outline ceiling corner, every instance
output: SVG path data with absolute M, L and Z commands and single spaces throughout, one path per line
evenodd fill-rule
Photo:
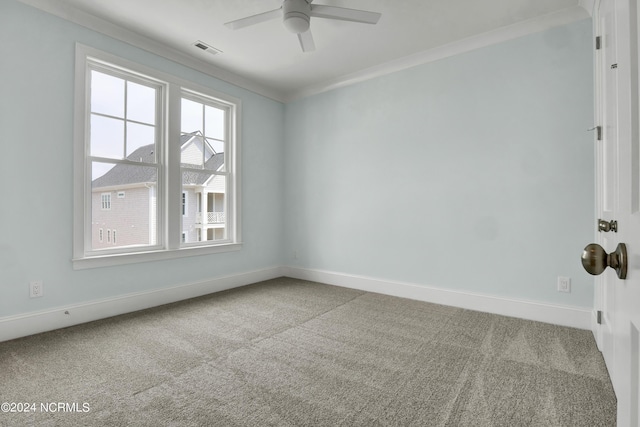
M 121 41 L 164 58 L 193 69 L 209 76 L 257 94 L 281 103 L 285 102 L 285 94 L 281 91 L 227 70 L 168 46 L 139 33 L 132 31 L 112 22 L 67 6 L 61 3 L 54 3 L 49 0 L 17 0 L 22 3 L 76 24 Z
M 579 5 L 585 9 L 590 16 L 594 16 L 594 10 L 596 1 L 594 0 L 579 0 Z

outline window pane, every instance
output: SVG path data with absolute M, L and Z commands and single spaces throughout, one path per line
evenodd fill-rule
M 207 142 L 211 148 L 212 148 L 215 153 L 224 153 L 225 151 L 225 145 L 224 141 L 216 140 L 218 139 L 206 138 Z
M 205 137 L 221 140 L 225 140 L 225 111 L 221 109 L 206 105 L 205 108 Z
M 92 183 L 96 180 L 104 175 L 112 169 L 115 165 L 116 164 L 108 163 L 93 162 L 92 165 Z
M 181 137 L 181 165 L 185 167 L 209 170 L 214 171 L 224 171 L 224 153 L 214 150 L 213 144 L 221 145 L 214 140 L 207 139 L 197 134 L 186 134 Z
M 119 78 L 108 75 L 94 70 L 91 73 L 91 112 L 98 113 L 124 118 L 124 80 Z
M 128 81 L 127 84 L 127 119 L 151 124 L 155 124 L 156 104 L 156 90 L 153 88 Z
M 92 195 L 91 223 L 92 229 L 92 250 L 112 249 L 124 247 L 145 246 L 155 245 L 157 241 L 157 173 L 157 167 L 138 166 L 92 162 Z M 118 230 L 117 241 L 107 239 L 100 242 L 100 229 L 113 230 Z M 122 198 L 117 197 L 118 192 L 124 191 L 126 187 L 126 197 Z M 108 201 L 108 210 L 104 206 Z
M 203 105 L 199 103 L 183 98 L 181 104 L 181 131 L 184 133 L 192 133 L 198 131 L 202 134 L 203 120 Z
M 181 163 L 183 167 L 199 168 L 203 168 L 205 163 L 203 149 L 205 148 L 204 141 L 202 137 L 198 135 L 187 134 L 182 136 L 181 145 Z
M 102 157 L 116 159 L 122 159 L 124 154 L 124 122 L 123 120 L 94 115 L 91 118 L 90 145 L 91 156 Z
M 134 161 L 140 161 L 144 162 L 155 163 L 155 152 L 154 148 L 155 144 L 155 129 L 153 126 L 143 125 L 135 123 L 127 122 L 127 159 Z
M 207 140 L 208 147 L 212 147 L 214 154 L 208 157 L 205 165 L 205 169 L 215 171 L 221 172 L 225 171 L 225 155 L 221 141 L 217 141 L 208 139 Z M 215 148 L 218 147 L 218 149 Z
M 227 239 L 226 196 L 226 176 L 212 174 L 204 172 L 189 172 L 183 171 L 183 186 L 182 190 L 186 195 L 187 205 L 186 209 L 187 215 L 182 217 L 182 228 L 181 233 L 186 236 L 188 242 L 203 242 Z

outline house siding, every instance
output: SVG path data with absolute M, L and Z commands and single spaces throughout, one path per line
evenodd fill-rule
M 185 189 L 184 191 L 187 195 L 187 215 L 182 215 L 182 232 L 186 234 L 186 242 L 189 243 L 196 242 L 197 240 L 196 222 L 197 208 L 197 198 L 201 196 L 192 189 Z
M 149 207 L 156 205 L 151 199 L 151 189 L 144 187 L 139 187 L 119 190 L 105 191 L 96 188 L 92 194 L 92 249 L 96 250 L 133 245 L 147 245 L 155 243 L 153 239 L 150 240 L 150 227 L 154 222 L 155 212 Z M 106 193 L 111 193 L 111 210 L 102 210 L 102 195 Z M 117 230 L 117 239 L 114 244 L 112 237 L 111 242 L 107 241 L 107 230 Z M 104 235 L 103 242 L 99 240 L 99 229 L 103 229 Z M 118 198 L 118 192 L 124 192 L 124 198 Z

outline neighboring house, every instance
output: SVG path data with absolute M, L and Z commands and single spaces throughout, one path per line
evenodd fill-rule
M 157 212 L 157 178 L 155 169 L 147 167 L 118 164 L 103 175 L 92 182 L 92 249 L 105 249 L 115 247 L 156 244 Z M 210 174 L 224 167 L 224 153 L 216 153 L 198 131 L 181 136 L 181 167 L 204 170 L 208 172 L 183 171 L 183 189 L 181 198 L 182 208 L 182 228 L 181 241 L 185 243 L 225 239 L 225 176 Z M 126 158 L 129 160 L 152 163 L 154 158 L 154 145 L 148 145 L 139 148 Z
M 213 175 L 209 172 L 221 171 L 224 166 L 224 152 L 216 153 L 199 131 L 182 136 L 181 147 L 181 167 L 206 170 L 208 172 L 198 172 L 184 171 L 182 182 L 183 186 L 182 199 L 182 240 L 184 243 L 226 239 L 225 230 L 226 219 L 225 210 L 226 177 L 222 175 Z

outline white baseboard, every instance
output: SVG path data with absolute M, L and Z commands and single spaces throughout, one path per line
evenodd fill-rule
M 242 286 L 283 276 L 282 267 L 274 267 L 266 269 L 217 278 L 205 281 L 149 291 L 133 293 L 111 298 L 92 301 L 73 305 L 63 306 L 53 309 L 0 318 L 0 342 L 8 340 L 75 325 L 183 300 Z
M 340 273 L 292 267 L 273 267 L 266 269 L 248 272 L 213 279 L 205 281 L 149 291 L 133 293 L 111 298 L 92 301 L 41 311 L 0 318 L 0 342 L 97 320 L 196 297 L 279 277 L 284 276 L 411 299 L 514 317 L 588 330 L 592 329 L 593 313 L 590 308 L 557 305 L 457 291 Z
M 451 290 L 424 286 L 415 284 L 384 280 L 367 277 L 325 271 L 291 267 L 283 267 L 282 274 L 289 277 L 367 291 L 450 306 L 485 312 L 588 330 L 592 329 L 592 312 L 591 308 L 558 305 Z
M 602 347 L 602 331 L 601 327 L 602 325 L 598 323 L 598 310 L 594 309 L 592 312 L 591 321 L 591 329 L 598 349 L 602 352 L 603 348 Z

